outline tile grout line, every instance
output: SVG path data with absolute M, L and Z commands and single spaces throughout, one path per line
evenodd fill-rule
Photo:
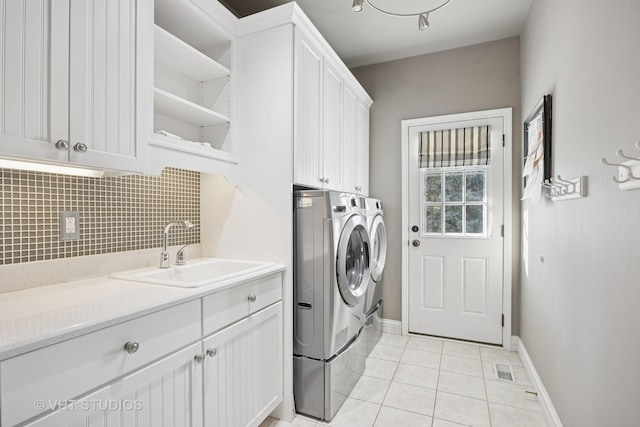
M 396 361 L 396 366 L 386 391 L 381 403 L 380 403 L 376 417 L 372 426 L 373 427 L 375 426 L 377 420 L 381 410 L 382 406 L 384 406 L 384 402 L 386 398 L 396 373 L 397 373 L 401 359 L 404 354 L 407 345 L 409 340 L 406 340 L 408 341 L 404 344 L 402 353 L 400 356 L 400 360 L 399 359 L 397 363 Z
M 489 421 L 489 425 L 491 426 L 493 425 L 489 403 L 489 397 L 486 380 L 487 381 L 484 370 L 484 360 L 482 356 L 482 351 L 480 351 L 480 356 L 482 375 L 486 399 L 487 411 Z
M 444 349 L 444 342 L 442 342 L 440 348 L 440 357 L 438 367 L 438 378 L 436 382 L 436 387 L 433 406 L 432 411 L 432 420 L 431 425 L 432 427 L 435 422 L 435 412 L 438 395 L 438 388 L 439 386 L 441 369 L 443 353 Z

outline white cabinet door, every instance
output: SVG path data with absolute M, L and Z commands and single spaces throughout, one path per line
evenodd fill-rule
M 322 54 L 301 31 L 296 30 L 295 35 L 294 80 L 294 138 L 295 143 L 294 152 L 294 168 L 295 172 L 294 183 L 302 185 L 317 187 L 322 187 L 321 174 L 321 140 L 320 135 L 321 112 Z
M 329 62 L 325 60 L 323 68 L 323 91 L 322 136 L 322 175 L 324 179 L 324 188 L 339 191 L 343 191 L 343 151 L 342 128 L 343 96 L 343 84 L 342 77 Z
M 146 159 L 140 154 L 145 147 L 145 139 L 150 133 L 148 118 L 151 103 L 150 92 L 152 77 L 148 67 L 152 60 L 152 25 L 151 2 L 123 0 L 70 0 L 69 75 L 69 123 L 70 161 L 93 167 L 118 169 L 130 171 L 146 171 Z
M 195 361 L 195 356 L 202 353 L 202 344 L 199 342 L 179 351 L 81 399 L 67 402 L 74 405 L 63 407 L 27 425 L 31 427 L 55 427 L 78 426 L 88 427 L 133 426 L 203 426 L 202 387 L 202 365 Z M 43 402 L 47 408 L 56 402 Z
M 69 16 L 68 1 L 3 1 L 0 10 L 0 100 L 0 155 L 34 158 L 46 158 L 52 161 L 66 161 L 69 157 L 66 151 L 54 149 L 53 143 L 59 139 L 67 140 L 68 132 L 68 26 Z
M 93 167 L 142 172 L 146 170 L 145 139 L 150 131 L 152 60 L 152 3 L 147 1 L 113 0 L 45 0 L 41 1 L 5 1 L 0 9 L 0 18 L 4 24 L 0 29 L 0 155 L 52 162 L 70 162 Z M 58 140 L 68 141 L 71 149 L 58 149 L 55 145 Z
M 357 112 L 357 97 L 349 87 L 345 85 L 343 95 L 343 173 L 344 183 L 343 187 L 344 191 L 349 192 L 358 193 L 357 163 L 359 160 L 357 150 L 357 126 L 356 122 Z
M 282 338 L 282 303 L 278 302 L 242 320 L 204 340 L 204 350 L 207 355 L 204 366 L 204 417 L 206 426 L 225 427 L 258 426 L 282 400 L 282 377 L 283 373 Z
M 359 193 L 367 196 L 369 193 L 369 135 L 370 114 L 369 107 L 361 102 L 359 102 L 357 109 L 357 162 L 356 181 L 359 188 Z

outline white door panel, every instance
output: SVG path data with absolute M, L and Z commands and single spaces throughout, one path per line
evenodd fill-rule
M 504 216 L 503 187 L 503 118 L 490 119 L 416 126 L 409 129 L 409 220 L 415 231 L 410 230 L 409 269 L 409 332 L 498 344 L 502 344 L 503 245 L 501 231 Z M 490 125 L 491 162 L 489 166 L 433 169 L 418 169 L 419 134 L 426 131 L 477 126 Z M 485 196 L 478 198 L 478 191 Z M 431 199 L 433 193 L 437 198 Z

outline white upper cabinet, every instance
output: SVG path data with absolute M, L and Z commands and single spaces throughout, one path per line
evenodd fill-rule
M 332 57 L 321 50 L 301 28 L 295 27 L 294 84 L 294 184 L 306 187 L 319 188 L 356 193 L 366 195 L 368 187 L 368 109 L 371 101 L 362 90 L 356 91 L 349 82 L 354 78 L 345 69 L 341 70 Z M 366 127 L 366 133 L 360 128 Z M 366 125 L 360 123 L 366 120 Z
M 356 147 L 357 159 L 355 163 L 355 191 L 360 194 L 369 195 L 369 157 L 370 135 L 369 129 L 370 123 L 370 104 L 365 102 L 359 101 L 357 107 L 356 125 L 357 129 L 356 134 Z
M 296 112 L 295 133 L 295 180 L 297 184 L 314 187 L 321 186 L 323 181 L 321 166 L 322 151 L 320 129 L 322 93 L 321 89 L 323 69 L 322 64 L 322 56 L 317 48 L 303 34 L 297 31 L 295 41 L 295 69 L 294 74 L 295 88 L 294 93 L 295 99 L 294 103 Z
M 343 94 L 343 117 L 344 121 L 343 128 L 343 142 L 344 146 L 343 153 L 343 165 L 344 191 L 357 192 L 358 184 L 358 179 L 356 175 L 358 157 L 356 135 L 357 137 L 357 126 L 356 122 L 358 101 L 356 96 L 352 90 L 346 85 Z
M 324 188 L 339 191 L 343 190 L 343 148 L 342 133 L 343 100 L 342 96 L 343 86 L 343 82 L 341 77 L 335 68 L 325 59 L 323 70 L 323 90 L 322 141 L 322 167 L 324 182 Z
M 144 172 L 146 168 L 145 153 L 150 94 L 147 85 L 151 75 L 149 47 L 151 34 L 152 8 L 151 2 L 120 0 L 50 0 L 46 1 L 9 1 L 2 10 L 2 38 L 13 43 L 2 43 L 0 78 L 4 92 L 0 95 L 0 155 L 49 162 L 66 162 L 94 168 Z

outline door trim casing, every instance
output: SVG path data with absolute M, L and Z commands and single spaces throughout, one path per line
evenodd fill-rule
M 408 182 L 408 162 L 409 128 L 416 126 L 431 125 L 455 121 L 476 120 L 495 118 L 503 118 L 505 139 L 504 152 L 504 169 L 503 184 L 504 210 L 503 215 L 504 227 L 503 250 L 503 303 L 504 325 L 502 333 L 503 349 L 512 351 L 512 314 L 513 226 L 513 181 L 513 137 L 512 108 L 505 108 L 405 120 L 401 121 L 402 137 L 401 141 L 402 209 L 401 221 L 402 227 L 402 285 L 402 312 L 401 327 L 402 335 L 408 335 L 409 313 L 409 300 L 408 296 L 409 288 L 409 205 Z

